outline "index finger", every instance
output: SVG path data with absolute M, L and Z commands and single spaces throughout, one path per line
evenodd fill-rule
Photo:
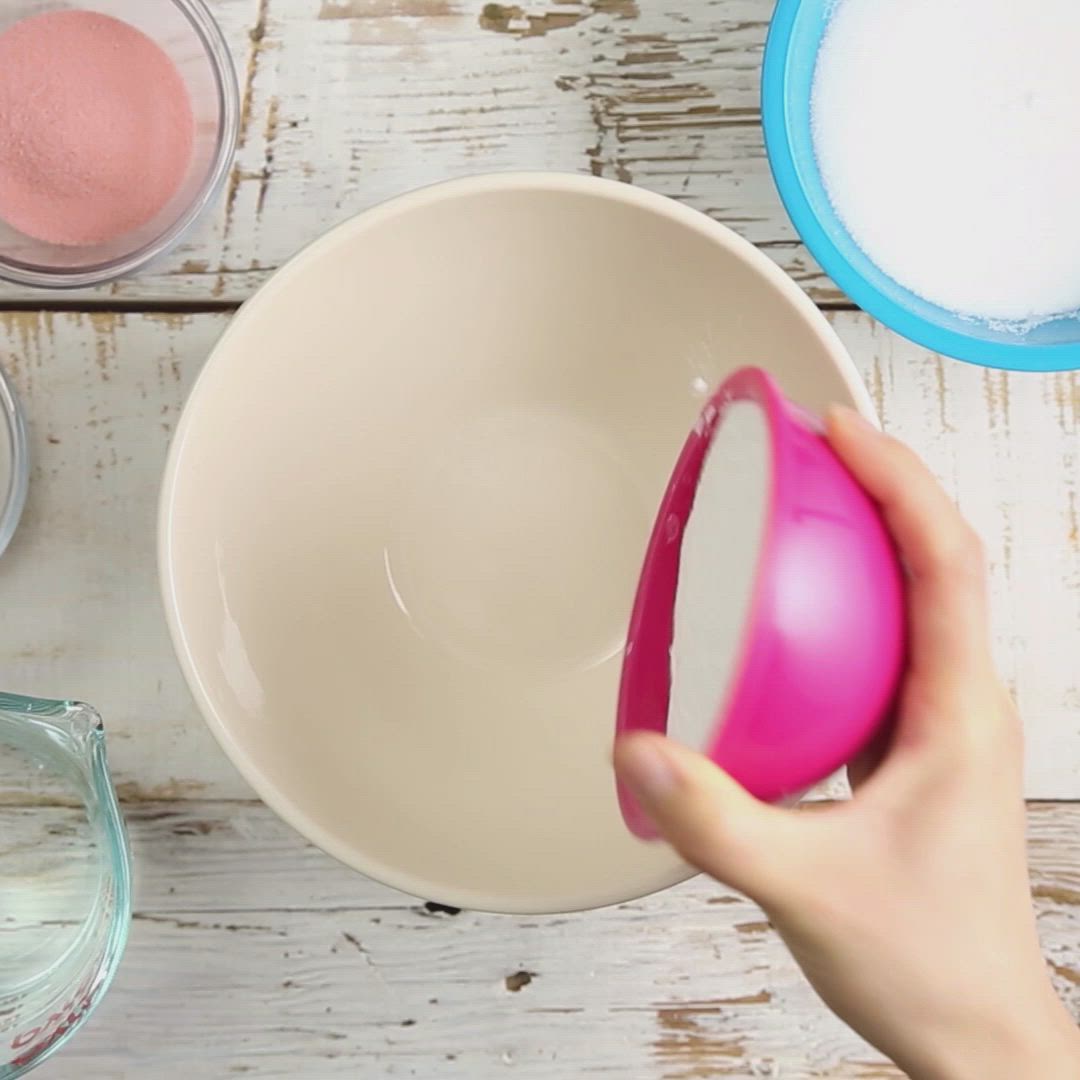
M 990 654 L 985 566 L 979 538 L 925 464 L 907 446 L 877 431 L 854 411 L 837 407 L 830 411 L 826 424 L 830 443 L 849 470 L 878 505 L 909 573 L 908 601 L 911 665 L 922 673 L 950 673 L 985 666 Z

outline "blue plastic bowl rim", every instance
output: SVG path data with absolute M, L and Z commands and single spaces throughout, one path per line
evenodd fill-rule
M 797 14 L 802 0 L 778 0 L 766 41 L 762 77 L 762 118 L 767 156 L 780 197 L 800 237 L 831 279 L 860 307 L 886 325 L 917 344 L 950 357 L 988 367 L 1021 371 L 1046 372 L 1080 369 L 1080 346 L 1070 343 L 1047 345 L 982 341 L 939 326 L 907 311 L 877 290 L 854 269 L 833 242 L 812 209 L 802 185 L 791 148 L 787 94 L 788 55 Z

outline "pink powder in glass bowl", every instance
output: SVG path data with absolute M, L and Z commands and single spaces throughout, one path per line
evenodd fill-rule
M 47 243 L 76 246 L 108 242 L 152 220 L 179 190 L 192 158 L 194 125 L 191 101 L 181 75 L 168 55 L 144 33 L 117 19 L 91 11 L 66 10 L 24 19 L 0 35 L 0 215 L 17 230 Z
M 176 242 L 220 191 L 233 163 L 239 124 L 239 92 L 225 40 L 202 0 L 89 0 L 75 9 L 60 0 L 5 0 L 0 11 L 0 278 L 26 285 L 65 287 L 94 285 L 132 272 Z

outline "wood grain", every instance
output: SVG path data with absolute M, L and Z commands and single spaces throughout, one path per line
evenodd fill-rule
M 0 569 L 7 617 L 0 626 L 0 667 L 6 690 L 87 699 L 104 712 L 122 795 L 128 800 L 250 797 L 198 718 L 173 660 L 157 597 L 154 532 L 158 485 L 169 438 L 187 390 L 229 317 L 224 314 L 0 313 L 0 357 L 28 403 L 35 465 L 26 519 Z M 920 449 L 985 537 L 991 564 L 998 658 L 1025 715 L 1029 733 L 1028 792 L 1033 798 L 1080 798 L 1080 686 L 1075 659 L 1080 653 L 1080 542 L 1077 525 L 1080 389 L 1075 376 L 992 373 L 943 360 L 899 339 L 861 313 L 835 312 L 831 317 L 876 396 L 888 428 Z
M 478 1080 L 510 1075 L 546 1080 L 596 1076 L 664 1080 L 716 1077 L 860 1078 L 901 1076 L 824 1009 L 804 982 L 782 944 L 755 907 L 704 879 L 637 903 L 584 915 L 537 919 L 442 913 L 367 881 L 305 845 L 260 804 L 169 803 L 131 805 L 128 816 L 139 872 L 137 911 L 130 948 L 113 991 L 74 1045 L 40 1074 L 43 1080 L 184 1080 L 194 1072 L 209 1078 L 457 1077 Z M 1029 812 L 1035 891 L 1042 937 L 1056 984 L 1075 1014 L 1080 1014 L 1080 805 L 1034 805 Z M 0 810 L 0 837 L 11 827 Z
M 516 5 L 484 4 L 476 0 L 218 0 L 212 5 L 230 42 L 243 93 L 243 130 L 236 164 L 222 200 L 186 243 L 135 279 L 73 297 L 115 301 L 242 301 L 286 258 L 332 225 L 392 195 L 447 178 L 488 171 L 552 169 L 614 177 L 668 194 L 724 221 L 758 244 L 823 301 L 840 299 L 796 237 L 773 189 L 758 121 L 759 66 L 772 0 L 697 0 L 690 8 L 625 0 L 543 0 Z M 33 295 L 12 287 L 0 287 L 0 301 Z
M 211 0 L 237 61 L 243 97 L 242 143 L 223 198 L 185 243 L 134 280 L 61 298 L 0 285 L 0 361 L 13 375 L 30 413 L 35 468 L 26 519 L 0 570 L 6 617 L 0 625 L 0 682 L 5 690 L 89 699 L 102 710 L 135 851 L 138 892 L 131 944 L 115 988 L 75 1043 L 39 1072 L 43 1080 L 372 1077 L 687 1080 L 719 1076 L 872 1080 L 901 1075 L 818 1004 L 760 910 L 704 880 L 619 909 L 547 920 L 451 913 L 368 882 L 309 846 L 255 801 L 198 719 L 171 654 L 157 599 L 154 541 L 157 489 L 166 449 L 183 399 L 229 316 L 288 256 L 334 224 L 398 192 L 446 178 L 491 170 L 558 169 L 611 177 L 668 194 L 725 222 L 759 245 L 823 305 L 844 302 L 796 236 L 771 185 L 759 122 L 758 78 L 772 0 L 698 0 L 682 7 L 635 0 L 520 0 Z M 1028 734 L 1027 792 L 1034 798 L 1080 800 L 1080 482 L 1080 387 L 1074 375 L 1028 376 L 989 372 L 949 362 L 902 341 L 861 313 L 837 310 L 831 317 L 870 387 L 888 429 L 917 446 L 984 535 L 990 555 L 997 659 L 1024 712 Z M 1034 895 L 1050 971 L 1074 1014 L 1080 1017 L 1080 803 L 1029 806 Z M 69 809 L 21 806 L 25 790 L 0 764 L 0 853 L 31 813 L 34 830 L 65 829 Z M 43 304 L 111 307 L 95 312 L 34 310 Z

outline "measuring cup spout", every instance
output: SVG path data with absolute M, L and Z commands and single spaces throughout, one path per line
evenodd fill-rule
M 32 698 L 0 692 L 0 731 L 12 738 L 17 738 L 21 731 L 24 737 L 44 740 L 60 754 L 65 754 L 79 763 L 89 773 L 95 771 L 100 756 L 95 749 L 103 737 L 103 725 L 100 715 L 91 707 L 81 703 Z

